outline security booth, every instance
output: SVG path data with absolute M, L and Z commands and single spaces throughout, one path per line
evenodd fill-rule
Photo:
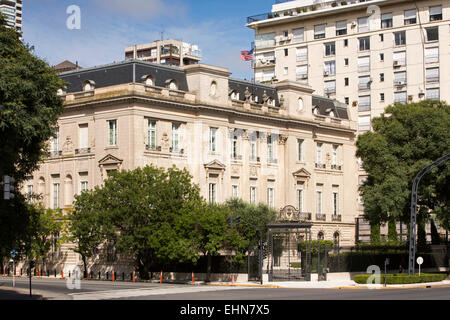
M 270 282 L 277 281 L 311 281 L 311 239 L 312 241 L 311 231 L 312 223 L 307 221 L 311 218 L 309 213 L 301 213 L 292 206 L 287 206 L 280 211 L 275 223 L 268 225 L 268 232 L 267 236 L 268 242 L 268 255 L 267 268 Z

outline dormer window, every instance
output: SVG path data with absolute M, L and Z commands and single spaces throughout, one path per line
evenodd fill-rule
M 231 94 L 231 99 L 234 100 L 239 100 L 239 93 L 235 91 L 232 91 Z
M 83 91 L 87 91 L 94 90 L 95 86 L 95 82 L 91 80 L 88 80 L 83 83 Z
M 155 83 L 154 78 L 150 75 L 146 75 L 141 78 L 143 82 L 146 86 L 155 86 Z
M 313 112 L 315 115 L 319 115 L 319 108 L 317 107 L 316 106 L 313 110 Z
M 332 111 L 330 111 L 329 116 L 331 117 L 335 117 L 335 113 Z
M 171 79 L 166 81 L 166 84 L 170 90 L 178 90 L 178 86 L 176 80 Z
M 65 93 L 67 92 L 63 89 L 61 88 L 57 90 L 57 95 L 60 96 L 67 94 Z

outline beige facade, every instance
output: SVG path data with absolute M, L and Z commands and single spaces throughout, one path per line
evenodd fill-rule
M 22 34 L 22 0 L 0 0 L 0 13 L 4 18 L 7 26 L 13 28 Z
M 352 120 L 358 121 L 359 132 L 370 130 L 370 120 L 380 115 L 387 106 L 395 102 L 419 101 L 425 99 L 438 99 L 450 102 L 450 2 L 439 0 L 413 1 L 409 0 L 329 1 L 296 0 L 275 4 L 271 13 L 248 18 L 248 27 L 255 30 L 256 57 L 255 66 L 256 80 L 270 82 L 274 78 L 278 81 L 287 80 L 305 82 L 316 90 L 317 94 L 324 95 L 348 103 Z
M 70 92 L 62 96 L 66 106 L 64 113 L 59 119 L 58 138 L 51 140 L 49 157 L 23 186 L 23 191 L 43 194 L 43 201 L 46 207 L 68 209 L 72 207 L 75 194 L 102 184 L 109 170 L 129 170 L 151 164 L 166 168 L 173 166 L 188 169 L 207 200 L 220 203 L 234 196 L 255 203 L 264 202 L 278 210 L 288 205 L 293 205 L 313 221 L 313 239 L 317 239 L 321 231 L 325 239 L 332 240 L 338 236 L 341 245 L 353 245 L 355 240 L 355 218 L 357 214 L 357 174 L 358 166 L 355 154 L 356 123 L 350 120 L 313 114 L 312 87 L 288 80 L 273 84 L 279 97 L 283 96 L 280 106 L 231 99 L 229 74 L 226 69 L 199 64 L 178 69 L 185 73 L 189 90 L 185 91 L 164 87 L 150 86 L 140 81 L 96 88 L 88 86 L 82 92 Z M 90 70 L 73 71 L 74 76 Z M 70 261 L 78 263 L 74 254 Z M 299 98 L 304 102 L 299 109 Z

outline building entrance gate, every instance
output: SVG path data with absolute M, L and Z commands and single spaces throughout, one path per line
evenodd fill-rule
M 287 206 L 281 210 L 275 223 L 268 225 L 268 243 L 269 251 L 267 264 L 267 268 L 269 276 L 269 281 L 311 281 L 311 228 L 312 224 L 308 222 L 310 213 L 300 213 L 292 206 Z

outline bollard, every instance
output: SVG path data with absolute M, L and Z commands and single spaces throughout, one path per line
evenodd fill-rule
M 194 285 L 194 272 L 192 272 L 192 285 Z
M 133 283 L 135 283 L 135 272 L 133 269 Z
M 99 270 L 98 275 L 100 281 L 101 279 L 101 272 Z
M 106 280 L 109 280 L 109 272 L 107 272 L 106 275 Z
M 22 267 L 19 271 L 19 277 L 21 277 L 22 273 Z
M 71 278 L 71 271 L 69 271 L 69 278 Z
M 161 269 L 160 280 L 160 284 L 162 284 L 163 271 Z

